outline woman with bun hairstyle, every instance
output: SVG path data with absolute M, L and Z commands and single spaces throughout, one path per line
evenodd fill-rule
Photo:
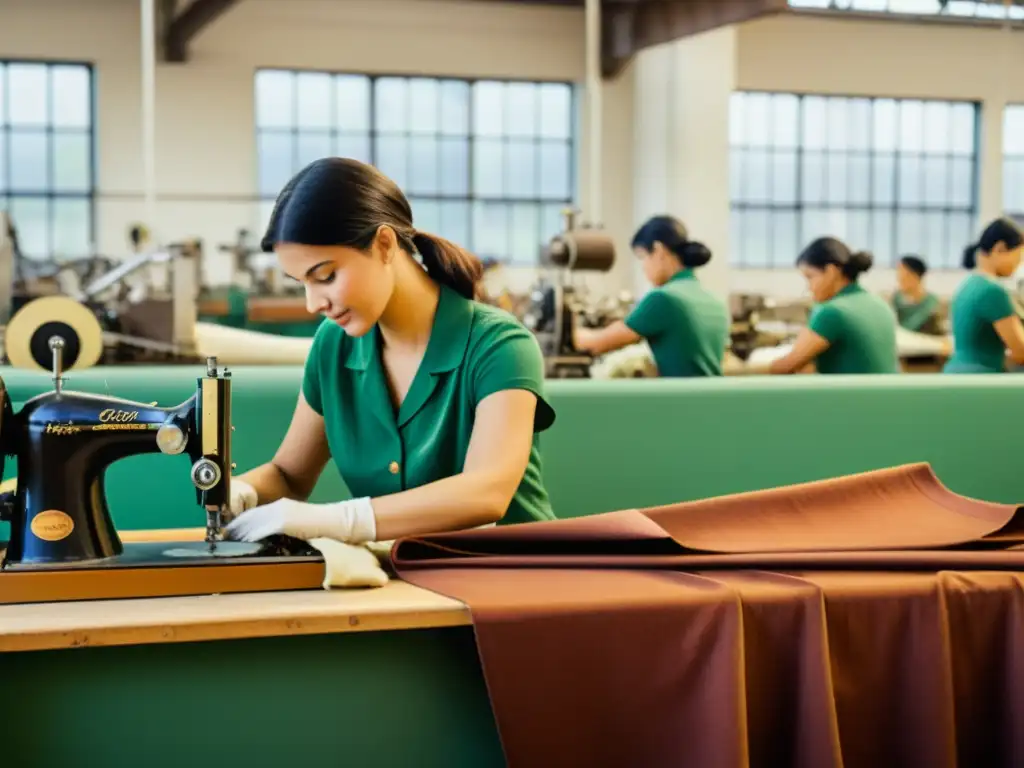
M 1018 226 L 1007 218 L 993 220 L 984 230 L 978 241 L 969 245 L 963 253 L 963 267 L 973 272 L 958 288 L 951 303 L 951 322 L 954 350 L 943 370 L 947 373 L 1000 373 L 1006 370 L 1007 357 L 1017 365 L 1024 364 L 1024 328 L 1008 292 L 998 281 L 1015 273 L 1021 261 L 1024 239 Z
M 517 523 L 554 518 L 542 477 L 537 434 L 552 425 L 555 416 L 544 395 L 544 363 L 537 339 L 511 314 L 473 300 L 483 270 L 479 260 L 455 244 L 415 228 L 410 203 L 396 184 L 373 167 L 351 159 L 325 158 L 306 166 L 288 183 L 277 199 L 261 248 L 275 254 L 283 271 L 304 287 L 308 311 L 325 316 L 312 342 L 291 424 L 272 459 L 232 479 L 230 538 L 254 542 L 278 533 L 305 539 L 322 537 L 353 544 L 502 523 Z M 333 461 L 353 498 L 312 504 L 307 500 L 328 461 Z
M 864 252 L 853 252 L 838 239 L 827 237 L 815 240 L 798 256 L 797 265 L 805 278 L 816 304 L 811 313 L 807 327 L 801 331 L 789 353 L 772 364 L 771 372 L 777 374 L 797 373 L 813 363 L 819 374 L 864 374 L 897 373 L 899 368 L 896 338 L 896 318 L 892 309 L 882 298 L 862 289 L 857 278 L 872 267 L 872 256 Z
M 645 339 L 649 343 L 660 377 L 721 376 L 731 323 L 731 319 L 726 304 L 698 282 L 694 270 L 710 262 L 711 253 L 705 245 L 689 239 L 683 222 L 668 216 L 654 216 L 633 235 L 632 248 L 641 261 L 645 275 L 655 288 L 644 296 L 625 319 L 602 329 L 577 328 L 575 339 L 576 348 L 597 355 L 607 353 Z

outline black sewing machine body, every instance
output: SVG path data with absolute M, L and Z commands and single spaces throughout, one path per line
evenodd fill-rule
M 0 475 L 3 455 L 17 458 L 16 492 L 4 500 L 1 516 L 12 524 L 5 552 L 0 542 L 0 603 L 173 595 L 318 587 L 323 577 L 322 557 L 303 542 L 282 536 L 255 543 L 220 541 L 221 520 L 230 503 L 231 453 L 231 373 L 219 373 L 212 358 L 204 376 L 198 378 L 196 393 L 182 403 L 168 407 L 116 398 L 62 390 L 59 360 L 55 361 L 55 390 L 30 399 L 16 415 L 0 379 Z M 207 512 L 206 541 L 152 541 L 123 543 L 115 527 L 106 500 L 104 477 L 108 466 L 128 456 L 160 452 L 168 455 L 168 461 L 177 461 L 196 490 L 196 503 Z M 279 567 L 287 562 L 305 567 L 298 572 Z M 251 566 L 247 572 L 225 566 Z
M 28 400 L 15 419 L 9 436 L 17 447 L 18 475 L 17 493 L 11 514 L 13 536 L 9 542 L 4 565 L 59 564 L 110 558 L 124 552 L 108 510 L 103 480 L 108 466 L 127 456 L 159 452 L 161 437 L 172 453 L 182 451 L 191 463 L 181 469 L 200 464 L 216 482 L 206 490 L 197 489 L 197 502 L 203 506 L 225 506 L 230 500 L 230 467 L 220 467 L 221 456 L 203 456 L 198 410 L 203 407 L 200 392 L 179 406 L 168 408 L 121 399 L 76 392 L 53 391 Z

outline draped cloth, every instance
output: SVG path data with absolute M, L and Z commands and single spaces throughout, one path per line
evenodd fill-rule
M 647 509 L 398 540 L 391 553 L 396 572 L 406 581 L 464 602 L 471 611 L 482 667 L 508 763 L 513 768 L 569 767 L 690 768 L 946 766 L 1024 766 L 1024 519 L 1015 506 L 969 500 L 946 489 L 925 463 L 823 481 Z

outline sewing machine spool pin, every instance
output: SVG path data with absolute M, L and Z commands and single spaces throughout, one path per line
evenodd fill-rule
M 52 367 L 54 387 L 56 393 L 61 394 L 64 380 L 63 375 L 63 353 L 66 343 L 62 337 L 56 335 L 49 338 L 48 344 L 52 352 L 53 360 Z

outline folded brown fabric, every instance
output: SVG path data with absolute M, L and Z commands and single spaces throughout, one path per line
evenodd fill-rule
M 1024 589 L 1024 568 L 1024 528 L 1016 507 L 966 499 L 945 488 L 927 465 L 913 465 L 815 483 L 642 510 L 627 510 L 589 517 L 399 540 L 391 554 L 400 577 L 469 605 L 484 671 L 509 766 L 744 768 L 786 766 L 1016 766 L 1024 764 Z

